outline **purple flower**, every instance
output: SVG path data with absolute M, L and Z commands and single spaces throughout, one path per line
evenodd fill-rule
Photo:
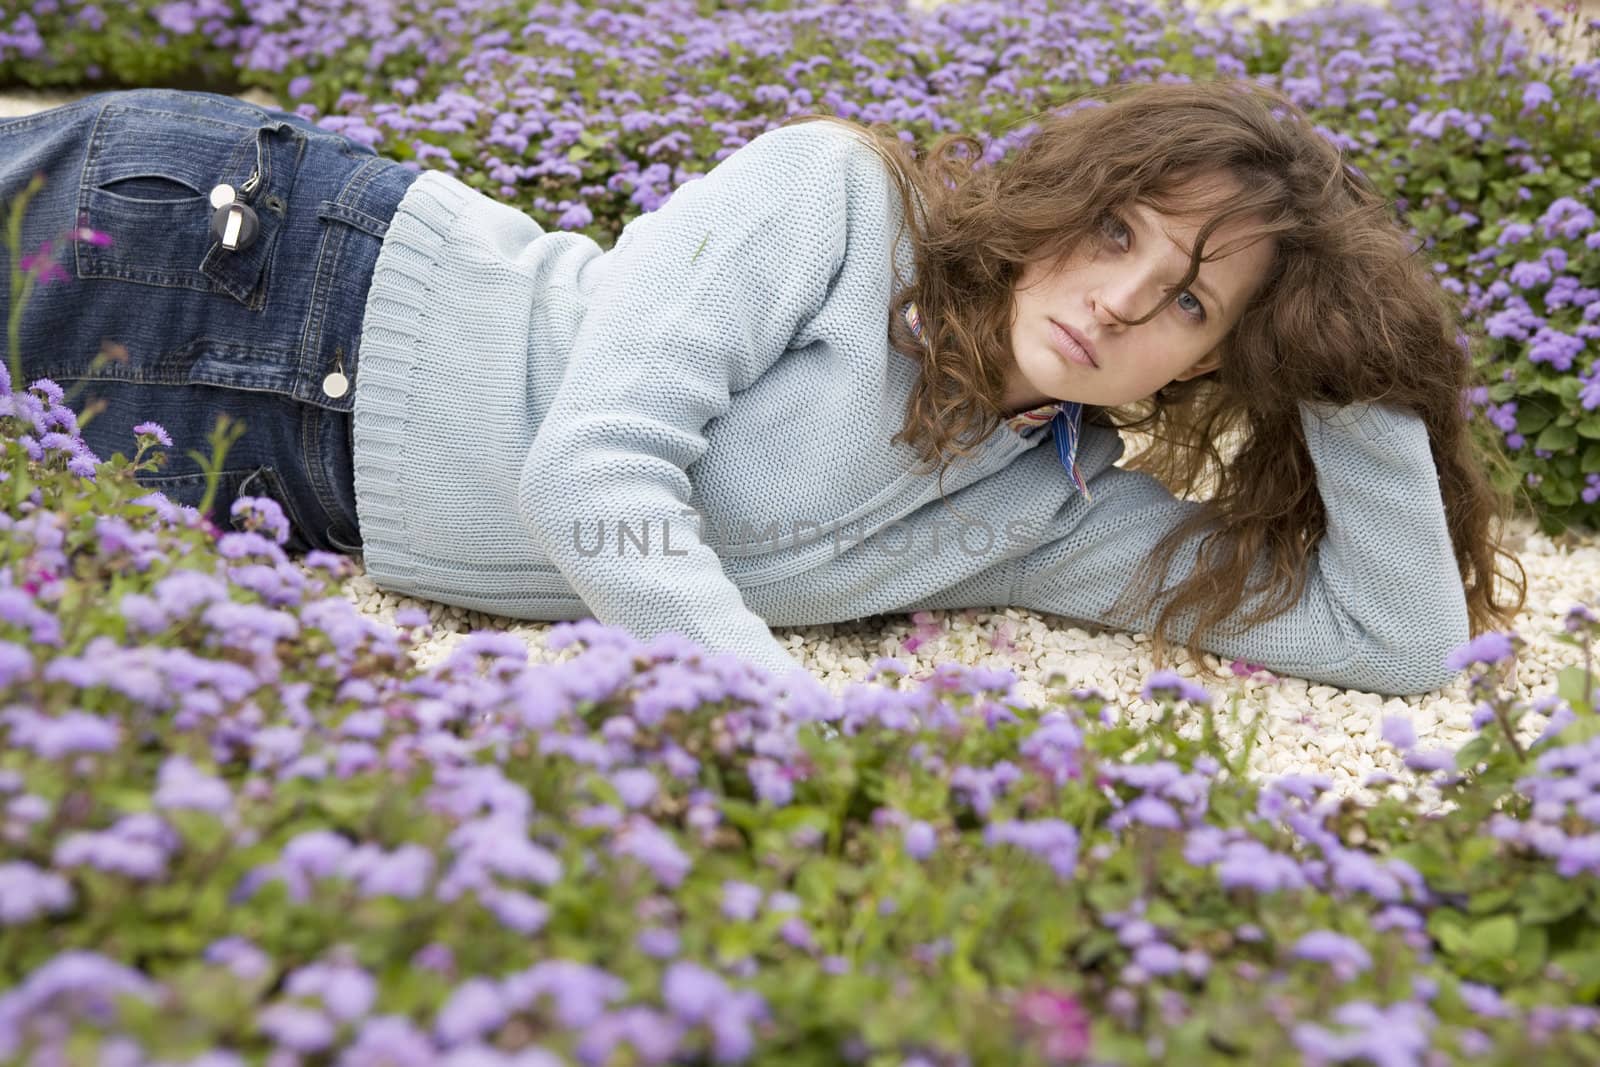
M 431 1067 L 440 1062 L 440 1055 L 432 1039 L 402 1015 L 388 1015 L 369 1019 L 364 1023 L 355 1039 L 344 1051 L 338 1061 L 339 1067 Z
M 1417 742 L 1415 730 L 1410 720 L 1396 716 L 1387 716 L 1383 719 L 1382 728 L 1382 735 L 1385 741 L 1403 751 L 1411 749 Z
M 1459 671 L 1475 664 L 1494 665 L 1513 658 L 1515 654 L 1511 635 L 1501 632 L 1487 632 L 1452 651 L 1446 658 L 1445 665 L 1450 670 Z
M 70 710 L 59 716 L 46 716 L 23 706 L 15 706 L 0 713 L 0 721 L 9 724 L 12 744 L 30 749 L 47 760 L 58 760 L 74 754 L 112 752 L 120 742 L 121 731 L 117 724 L 83 711 Z
M 654 798 L 658 790 L 658 785 L 654 772 L 646 768 L 629 768 L 614 772 L 610 777 L 611 784 L 617 789 L 625 805 L 635 809 L 647 806 Z
M 1405 894 L 1401 882 L 1402 876 L 1419 893 L 1426 889 L 1415 869 L 1399 860 L 1383 862 L 1364 852 L 1339 848 L 1328 857 L 1329 871 L 1334 884 L 1345 891 L 1364 891 L 1384 903 L 1396 903 L 1404 900 Z
M 669 966 L 663 978 L 662 991 L 663 1002 L 676 1020 L 690 1025 L 705 1024 L 712 1030 L 717 1062 L 739 1061 L 749 1056 L 753 1046 L 749 1023 L 766 1015 L 765 1003 L 759 995 L 750 990 L 732 990 L 720 976 L 692 962 L 678 960 Z
M 0 925 L 15 925 L 29 921 L 42 914 L 58 912 L 70 907 L 75 897 L 70 884 L 58 874 L 45 870 L 25 861 L 0 863 Z
M 1308 884 L 1304 872 L 1292 858 L 1269 850 L 1260 842 L 1253 839 L 1228 843 L 1226 856 L 1216 869 L 1219 882 L 1225 889 L 1248 888 L 1260 893 L 1306 888 Z
M 201 773 L 184 756 L 170 756 L 163 762 L 158 778 L 158 786 L 152 800 L 155 806 L 165 808 L 184 808 L 216 813 L 228 811 L 232 804 L 232 797 L 226 784 L 217 778 Z
M 478 868 L 521 880 L 532 881 L 542 885 L 554 885 L 561 877 L 563 868 L 560 860 L 546 849 L 528 840 L 522 817 L 492 816 L 463 824 L 450 834 L 447 842 L 456 850 L 457 864 L 451 880 L 471 881 L 470 869 Z
M 1211 695 L 1202 687 L 1172 670 L 1161 670 L 1150 675 L 1140 694 L 1145 701 L 1158 702 L 1165 694 L 1175 700 L 1185 700 L 1199 704 L 1210 704 Z
M 401 899 L 416 899 L 424 893 L 433 872 L 435 860 L 432 852 L 418 844 L 408 843 L 387 854 L 374 846 L 366 846 L 358 853 L 351 853 L 343 865 L 345 873 L 358 879 L 360 892 L 364 897 L 391 896 Z
M 8 689 L 26 680 L 31 676 L 33 668 L 33 656 L 27 648 L 12 642 L 0 640 L 0 690 Z
M 1587 874 L 1591 875 L 1600 873 L 1600 833 L 1592 833 L 1587 835 L 1570 839 L 1561 846 L 1557 860 L 1556 868 L 1557 874 L 1564 878 L 1572 878 Z
M 1541 261 L 1520 262 L 1513 266 L 1509 275 L 1511 282 L 1523 290 L 1549 284 L 1553 276 L 1550 267 Z
M 803 920 L 797 917 L 791 917 L 782 924 L 779 929 L 779 935 L 788 944 L 796 948 L 809 952 L 815 951 L 816 946 L 813 936 Z
M 570 1030 L 582 1029 L 604 1015 L 607 1003 L 622 999 L 628 992 L 627 982 L 597 967 L 572 960 L 544 960 L 525 971 L 507 977 L 502 984 L 508 1009 L 517 1013 L 532 1008 L 538 998 L 547 996 L 555 1000 L 555 1015 L 560 1025 Z
M 1502 246 L 1520 243 L 1532 235 L 1534 231 L 1533 225 L 1522 222 L 1508 222 L 1503 226 L 1495 243 Z
M 285 844 L 281 856 L 281 864 L 294 868 L 310 876 L 320 878 L 332 876 L 337 872 L 351 849 L 351 843 L 344 837 L 330 830 L 311 830 L 298 835 Z
M 1522 114 L 1526 114 L 1544 104 L 1551 103 L 1555 97 L 1549 84 L 1539 81 L 1524 83 L 1521 94 L 1522 104 Z
M 1341 979 L 1347 981 L 1355 974 L 1369 969 L 1372 964 L 1370 954 L 1360 943 L 1349 937 L 1328 930 L 1320 930 L 1303 935 L 1291 949 L 1290 955 L 1295 958 L 1330 964 Z
M 1133 963 L 1148 974 L 1161 976 L 1173 974 L 1184 968 L 1183 955 L 1175 948 L 1169 944 L 1157 941 L 1152 941 L 1139 946 L 1133 953 Z
M 56 867 L 90 866 L 141 881 L 155 881 L 166 875 L 167 850 L 159 843 L 137 837 L 114 827 L 106 831 L 73 833 L 61 840 L 54 850 L 53 862 Z
M 750 759 L 747 765 L 747 775 L 760 801 L 777 806 L 787 805 L 793 799 L 793 786 L 788 772 L 776 761 L 764 758 Z
M 368 1015 L 376 999 L 377 987 L 372 975 L 354 965 L 317 963 L 300 969 L 290 975 L 285 985 L 286 995 L 300 997 L 318 997 L 333 1016 L 345 1022 L 352 1022 Z
M 731 880 L 723 882 L 723 892 L 721 909 L 724 916 L 735 921 L 751 921 L 758 913 L 763 895 L 760 887 L 747 883 Z
M 1491 1018 L 1514 1018 L 1517 1011 L 1505 1002 L 1497 990 L 1490 986 L 1463 980 L 1459 983 L 1458 993 L 1463 1003 L 1473 1015 Z
M 1182 829 L 1182 820 L 1174 809 L 1165 801 L 1149 795 L 1142 795 L 1112 815 L 1107 821 L 1108 828 L 1118 832 L 1130 823 L 1137 822 L 1157 828 L 1175 830 Z
M 0 997 L 0 1057 L 9 1058 L 20 1052 L 20 1044 L 28 1038 L 25 1027 L 28 1020 L 44 1021 L 47 1016 L 57 1013 L 68 1013 L 104 1023 L 115 1017 L 117 997 L 132 996 L 147 1001 L 155 1000 L 159 988 L 135 970 L 95 952 L 71 949 L 38 966 L 22 983 Z
M 578 1043 L 576 1055 L 580 1062 L 588 1064 L 611 1063 L 618 1046 L 626 1043 L 635 1051 L 637 1059 L 643 1063 L 665 1063 L 673 1058 L 681 1042 L 684 1027 L 661 1013 L 642 1007 L 631 1007 L 603 1015 L 587 1028 Z
M 499 888 L 490 887 L 478 889 L 478 898 L 500 921 L 503 925 L 520 934 L 531 935 L 542 929 L 548 921 L 550 910 L 547 904 L 523 892 Z
M 692 962 L 678 961 L 670 965 L 663 976 L 662 997 L 667 1007 L 677 1018 L 692 1024 L 702 1022 L 720 1005 L 728 1001 L 729 989 L 720 976 Z
M 1413 750 L 1406 755 L 1404 762 L 1409 769 L 1423 773 L 1430 773 L 1452 768 L 1455 762 L 1455 754 L 1453 750 L 1435 748 L 1428 750 Z
M 936 846 L 936 834 L 932 826 L 925 821 L 913 820 L 904 827 L 904 838 L 907 851 L 912 857 L 920 861 L 925 860 L 931 855 Z
M 655 958 L 666 959 L 673 957 L 679 952 L 681 943 L 679 935 L 672 930 L 656 927 L 642 929 L 635 938 L 635 942 L 640 951 Z
M 160 424 L 153 421 L 147 421 L 132 427 L 132 433 L 137 437 L 147 435 L 153 436 L 157 443 L 165 447 L 170 447 L 174 444 L 168 433 Z
M 440 1041 L 447 1045 L 459 1044 L 479 1039 L 503 1025 L 510 1014 L 505 997 L 498 983 L 484 978 L 477 977 L 469 979 L 456 989 L 439 1010 L 435 1020 L 434 1030 Z
M 271 959 L 253 943 L 242 937 L 230 936 L 214 942 L 205 949 L 202 957 L 206 962 L 226 967 L 237 976 L 248 981 L 262 977 L 272 971 Z
M 989 824 L 985 831 L 984 842 L 991 847 L 1006 844 L 1014 845 L 1043 858 L 1062 879 L 1071 878 L 1075 870 L 1078 839 L 1077 830 L 1070 824 L 1058 819 L 1043 819 L 1032 821 L 1006 820 Z
M 678 846 L 670 835 L 642 816 L 635 816 L 619 831 L 612 844 L 612 850 L 616 855 L 632 857 L 644 864 L 663 885 L 673 889 L 680 884 L 692 865 L 692 860 Z
M 299 1005 L 281 1002 L 268 1007 L 257 1015 L 257 1025 L 281 1047 L 300 1053 L 314 1053 L 326 1048 L 333 1042 L 336 1032 L 333 1022 L 321 1011 Z

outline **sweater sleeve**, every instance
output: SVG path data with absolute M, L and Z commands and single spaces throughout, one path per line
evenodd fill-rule
M 845 260 L 846 186 L 834 139 L 809 125 L 769 129 L 698 178 L 680 185 L 664 205 L 626 225 L 590 298 L 562 379 L 519 474 L 518 508 L 525 527 L 599 622 L 621 627 L 640 640 L 673 630 L 715 652 L 731 652 L 781 677 L 800 667 L 749 608 L 692 519 L 689 469 L 707 450 L 706 424 L 727 412 L 734 394 L 747 387 L 783 356 L 799 328 L 820 309 Z
M 1372 404 L 1330 405 L 1302 402 L 1300 415 L 1326 513 L 1326 535 L 1313 551 L 1301 599 L 1284 614 L 1230 635 L 1261 600 L 1250 594 L 1203 647 L 1225 658 L 1242 658 L 1286 675 L 1386 695 L 1407 695 L 1437 690 L 1454 677 L 1444 664 L 1448 652 L 1469 640 L 1468 613 L 1424 423 L 1409 410 Z M 1178 499 L 1149 474 L 1110 467 L 1090 482 L 1095 503 L 1071 533 L 1016 560 L 1012 604 L 1114 626 L 1109 609 L 1166 532 L 1203 505 Z M 1169 589 L 1189 575 L 1207 531 L 1200 531 L 1179 548 L 1164 586 Z M 1151 632 L 1164 597 L 1135 616 L 1134 629 Z M 1195 617 L 1187 612 L 1174 619 L 1172 633 L 1184 641 L 1193 631 Z M 1265 575 L 1265 559 L 1251 572 L 1251 585 Z

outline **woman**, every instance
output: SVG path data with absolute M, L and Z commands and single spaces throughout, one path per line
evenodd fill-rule
M 1496 456 L 1468 427 L 1462 391 L 1475 382 L 1449 300 L 1381 199 L 1285 96 L 1251 82 L 1122 86 L 1086 107 L 1046 116 L 1031 141 L 998 166 L 972 170 L 980 143 L 953 135 L 916 160 L 889 128 L 799 116 L 760 136 L 626 226 L 609 252 L 581 234 L 551 232 L 439 170 L 415 173 L 290 116 L 210 95 L 161 91 L 104 94 L 0 128 L 0 198 L 44 168 L 50 212 L 24 223 L 41 236 L 76 218 L 114 243 L 74 248 L 74 278 L 24 314 L 26 376 L 88 382 L 111 406 L 84 431 L 99 455 L 127 449 L 135 422 L 178 424 L 178 446 L 199 446 L 216 412 L 240 413 L 248 426 L 216 513 L 238 492 L 279 498 L 304 546 L 362 551 L 368 576 L 392 591 L 524 619 L 596 618 L 644 638 L 670 630 L 783 674 L 797 665 L 767 629 L 948 607 L 1013 605 L 1155 634 L 1158 665 L 1172 637 L 1311 680 L 1387 693 L 1425 692 L 1450 680 L 1445 654 L 1520 609 L 1494 600 L 1496 529 L 1510 509 L 1484 472 Z M 258 217 L 253 241 L 228 248 L 228 203 L 213 211 L 204 198 L 225 183 Z M 152 482 L 183 503 L 199 500 L 198 468 L 178 459 Z M 1158 446 L 1123 470 L 1120 427 L 1149 431 Z M 103 338 L 123 344 L 128 360 L 88 370 Z M 1204 478 L 1216 481 L 1211 500 L 1184 500 Z M 1239 442 L 1225 463 L 1216 446 L 1225 433 Z

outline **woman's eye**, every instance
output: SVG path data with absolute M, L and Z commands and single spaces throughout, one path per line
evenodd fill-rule
M 1105 222 L 1103 228 L 1108 236 L 1125 233 L 1131 236 L 1131 233 L 1123 222 L 1114 215 L 1108 214 L 1105 218 Z M 1121 244 L 1121 237 L 1112 237 Z
M 1107 236 L 1113 238 L 1120 246 L 1123 242 L 1121 234 L 1131 238 L 1131 232 L 1124 222 L 1115 215 L 1107 213 L 1103 227 Z M 1182 307 L 1183 314 L 1202 323 L 1206 317 L 1204 306 L 1189 289 L 1180 294 L 1179 303 L 1186 298 L 1194 303 L 1192 307 Z

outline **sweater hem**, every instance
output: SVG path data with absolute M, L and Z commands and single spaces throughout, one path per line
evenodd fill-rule
M 407 551 L 410 541 L 407 519 L 406 447 L 421 429 L 411 425 L 413 389 L 425 379 L 416 366 L 423 339 L 428 335 L 427 310 L 436 300 L 432 285 L 446 240 L 471 193 L 438 171 L 425 171 L 407 190 L 392 219 L 376 260 L 365 307 L 358 357 L 352 425 L 355 494 L 366 572 L 380 583 L 413 584 L 419 577 Z

